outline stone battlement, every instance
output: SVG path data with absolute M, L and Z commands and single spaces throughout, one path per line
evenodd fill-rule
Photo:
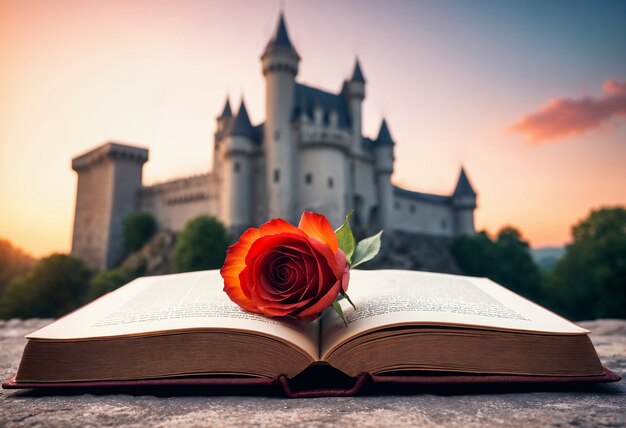
M 213 178 L 213 173 L 204 173 L 170 180 L 143 187 L 140 191 L 140 196 L 145 196 L 175 192 L 187 189 L 187 188 L 196 187 L 203 185 L 207 185 Z
M 107 159 L 125 160 L 132 161 L 142 164 L 146 162 L 149 158 L 149 153 L 148 149 L 140 147 L 132 146 L 114 142 L 108 142 L 103 145 L 87 152 L 72 159 L 72 169 L 76 171 L 82 170 L 91 166 L 102 162 Z
M 300 144 L 308 146 L 312 145 L 321 146 L 330 146 L 338 148 L 346 152 L 350 151 L 352 137 L 349 131 L 332 126 L 319 124 L 301 123 L 300 126 Z

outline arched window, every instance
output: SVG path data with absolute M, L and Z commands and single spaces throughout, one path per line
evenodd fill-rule
M 313 177 L 312 173 L 307 173 L 305 176 L 305 183 L 308 184 L 312 184 L 313 178 Z
M 445 219 L 443 219 L 441 223 L 442 229 L 446 229 L 447 227 L 447 223 Z
M 413 204 L 411 204 L 409 210 L 410 208 L 410 212 L 412 213 L 415 213 L 416 209 L 415 205 Z
M 279 182 L 280 178 L 280 171 L 279 169 L 275 169 L 274 172 L 274 182 L 277 183 Z
M 235 162 L 234 165 L 234 172 L 239 172 L 240 170 L 240 166 L 239 162 Z
M 328 180 L 328 186 L 329 188 L 333 188 L 334 184 L 334 182 L 333 177 L 329 177 Z

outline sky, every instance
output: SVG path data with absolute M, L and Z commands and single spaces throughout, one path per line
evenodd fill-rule
M 386 118 L 397 145 L 393 182 L 415 191 L 451 194 L 462 164 L 479 195 L 476 226 L 493 233 L 505 225 L 516 225 L 533 247 L 564 245 L 571 240 L 571 227 L 595 208 L 626 204 L 626 2 L 622 1 L 316 1 L 172 1 L 147 0 L 75 1 L 0 0 L 0 236 L 37 256 L 70 251 L 77 175 L 70 169 L 70 158 L 110 140 L 149 147 L 151 160 L 144 166 L 144 182 L 148 184 L 210 170 L 215 118 L 221 111 L 227 94 L 235 107 L 243 96 L 254 124 L 264 120 L 264 84 L 259 58 L 283 7 L 290 36 L 302 59 L 297 80 L 337 92 L 343 79 L 349 77 L 357 55 L 368 83 L 364 114 L 364 133 L 375 138 L 382 118 Z

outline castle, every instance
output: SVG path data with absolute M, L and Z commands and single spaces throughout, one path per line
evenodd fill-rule
M 181 230 L 190 218 L 203 214 L 216 216 L 235 234 L 277 216 L 296 224 L 304 209 L 324 213 L 334 227 L 340 226 L 349 208 L 355 208 L 353 223 L 365 230 L 386 229 L 441 236 L 454 236 L 474 233 L 474 211 L 476 207 L 476 195 L 463 169 L 452 195 L 437 195 L 411 191 L 392 185 L 395 140 L 383 119 L 377 137 L 372 139 L 362 135 L 362 106 L 366 93 L 366 81 L 357 58 L 351 78 L 344 81 L 337 94 L 296 82 L 300 57 L 289 38 L 283 14 L 261 57 L 262 71 L 265 79 L 266 97 L 266 122 L 255 125 L 251 123 L 243 101 L 234 115 L 228 100 L 218 118 L 214 141 L 213 169 L 207 173 L 148 186 L 142 184 L 142 168 L 148 157 L 148 149 L 110 142 L 72 159 L 72 167 L 78 174 L 76 205 L 71 254 L 81 257 L 94 267 L 107 268 L 117 265 L 123 256 L 122 222 L 128 215 L 138 212 L 152 213 L 161 229 Z

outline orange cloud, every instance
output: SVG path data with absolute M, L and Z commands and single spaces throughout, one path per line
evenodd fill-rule
M 618 82 L 614 80 L 606 80 L 603 85 L 601 97 L 587 97 L 579 99 L 567 98 L 557 98 L 551 100 L 537 111 L 524 116 L 510 127 L 511 131 L 526 135 L 531 143 L 540 143 L 568 136 L 581 134 L 599 128 L 607 121 L 613 117 L 626 118 L 626 82 Z

